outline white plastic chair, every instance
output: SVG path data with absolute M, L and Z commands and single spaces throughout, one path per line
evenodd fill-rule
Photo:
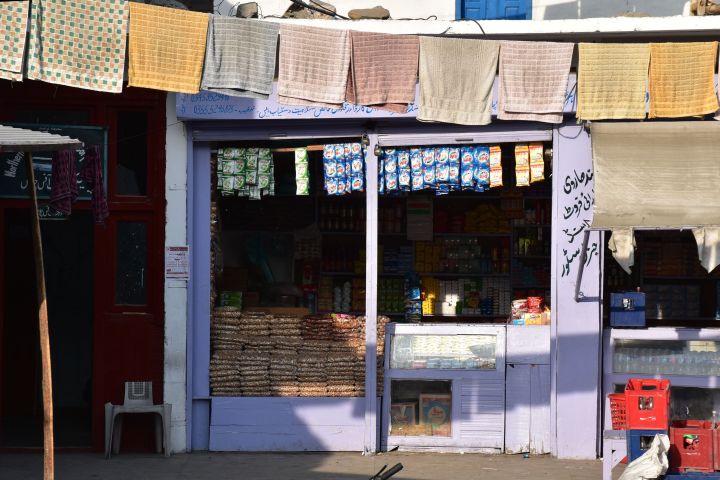
M 123 414 L 134 413 L 155 413 L 155 440 L 157 453 L 163 451 L 166 457 L 170 455 L 170 443 L 169 436 L 172 405 L 164 403 L 159 405 L 153 405 L 152 382 L 125 382 L 125 395 L 123 405 L 114 405 L 110 403 L 105 403 L 105 457 L 110 459 L 111 453 L 118 454 L 121 440 Z

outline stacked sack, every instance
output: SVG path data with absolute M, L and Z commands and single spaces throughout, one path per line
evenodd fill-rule
M 364 395 L 365 349 L 365 318 L 346 315 L 322 315 L 301 317 L 242 312 L 232 307 L 219 307 L 214 311 L 211 329 L 212 355 L 210 369 L 211 390 L 213 396 L 294 396 L 317 397 L 355 397 Z M 381 316 L 378 320 L 378 391 L 382 393 L 382 375 L 385 326 L 390 319 Z

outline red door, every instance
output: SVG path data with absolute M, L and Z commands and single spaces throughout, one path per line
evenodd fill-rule
M 82 302 L 92 302 L 92 379 L 88 394 L 91 398 L 91 446 L 98 451 L 104 449 L 104 406 L 105 402 L 122 403 L 124 382 L 134 380 L 152 380 L 155 402 L 163 401 L 163 266 L 165 210 L 164 187 L 165 93 L 134 88 L 118 96 L 31 82 L 11 86 L 5 81 L 0 86 L 0 100 L 3 105 L 0 120 L 31 123 L 77 124 L 100 126 L 108 129 L 108 149 L 107 192 L 110 215 L 105 224 L 92 227 L 92 298 Z M 149 419 L 127 419 L 123 431 L 123 448 L 153 449 L 153 426 Z M 28 202 L 0 200 L 0 220 L 8 207 L 30 208 Z M 7 326 L 12 319 L 3 314 L 5 308 L 0 308 L 0 342 L 3 332 L 13 332 Z M 0 265 L 0 285 L 13 274 L 4 270 L 17 267 Z M 13 368 L 0 360 L 0 380 Z M 89 202 L 78 202 L 73 208 L 79 211 L 89 209 Z M 0 246 L 4 245 L 7 234 L 0 223 Z M 61 421 L 63 413 L 56 409 L 56 423 Z M 3 431 L 3 420 L 0 416 L 0 438 Z M 0 302 L 7 302 L 1 291 Z M 56 387 L 56 401 L 61 393 Z M 72 351 L 58 347 L 58 351 Z M 22 322 L 33 322 L 31 317 Z M 64 359 L 53 359 L 59 363 Z

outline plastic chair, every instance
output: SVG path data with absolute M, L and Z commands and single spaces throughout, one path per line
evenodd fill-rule
M 123 405 L 114 405 L 110 403 L 105 403 L 105 457 L 110 459 L 111 453 L 118 454 L 122 435 L 122 422 L 123 414 L 136 413 L 155 413 L 155 439 L 157 452 L 163 451 L 167 458 L 170 454 L 170 444 L 169 435 L 172 405 L 164 403 L 159 405 L 153 404 L 152 387 L 152 382 L 125 382 L 125 395 Z

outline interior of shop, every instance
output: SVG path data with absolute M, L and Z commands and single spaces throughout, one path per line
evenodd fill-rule
M 391 358 L 385 363 L 385 332 L 389 324 L 466 326 L 547 325 L 550 321 L 551 180 L 552 144 L 538 142 L 529 144 L 501 143 L 493 145 L 378 147 L 378 179 L 377 376 L 378 396 L 386 396 L 392 436 L 447 438 L 459 435 L 461 412 L 452 412 L 453 396 L 469 388 L 484 389 L 482 373 L 492 371 L 492 381 L 504 381 L 505 331 L 399 334 L 390 341 Z M 357 397 L 365 395 L 366 213 L 364 147 L 359 138 L 331 139 L 300 143 L 283 141 L 217 144 L 212 149 L 213 191 L 211 200 L 212 270 L 212 300 L 210 384 L 212 396 L 254 396 Z M 502 448 L 504 392 L 491 392 L 493 414 Z M 429 373 L 415 380 L 392 372 L 423 370 Z M 349 172 L 338 181 L 338 169 Z M 464 168 L 463 156 L 473 168 Z M 344 158 L 329 165 L 330 158 Z M 433 169 L 429 179 L 427 164 Z

